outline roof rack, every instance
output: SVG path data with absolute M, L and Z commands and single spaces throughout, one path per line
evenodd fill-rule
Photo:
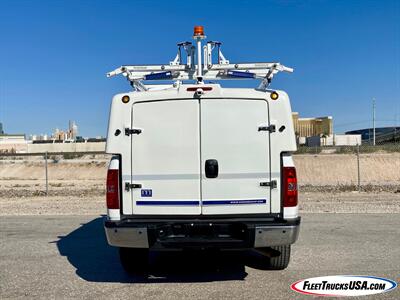
M 194 80 L 199 84 L 203 84 L 205 80 L 253 79 L 259 79 L 261 82 L 258 88 L 263 90 L 267 89 L 271 82 L 274 75 L 280 72 L 293 72 L 293 69 L 276 62 L 242 63 L 230 63 L 224 56 L 221 50 L 222 43 L 217 41 L 209 41 L 202 47 L 202 40 L 206 38 L 204 31 L 202 26 L 195 26 L 193 37 L 197 44 L 196 47 L 189 41 L 178 43 L 178 52 L 174 60 L 165 65 L 124 65 L 108 73 L 106 77 L 110 77 L 121 74 L 127 78 L 135 89 L 139 91 L 145 91 L 149 89 L 142 81 L 151 81 L 174 80 L 179 83 L 184 80 Z M 213 64 L 213 50 L 217 49 L 217 63 Z M 185 63 L 182 54 L 182 48 L 186 53 L 186 60 Z M 197 48 L 197 64 L 195 64 L 195 56 L 196 48 Z M 204 62 L 202 65 L 202 58 Z

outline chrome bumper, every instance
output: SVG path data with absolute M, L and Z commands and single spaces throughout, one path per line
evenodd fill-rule
M 287 245 L 295 243 L 297 239 L 299 234 L 299 230 L 300 226 L 298 225 L 292 225 L 290 226 L 260 226 L 255 228 L 255 236 L 254 247 L 259 248 L 272 246 L 276 246 Z
M 146 227 L 140 228 L 135 227 L 131 227 L 115 228 L 105 227 L 105 231 L 108 243 L 112 246 L 120 247 L 143 248 L 149 248 L 149 244 L 148 240 L 147 229 Z
M 273 246 L 289 245 L 295 243 L 298 238 L 300 226 L 300 218 L 292 220 L 284 220 L 281 222 L 261 222 L 259 223 L 250 221 L 242 223 L 245 223 L 247 228 L 248 236 L 247 242 L 244 242 L 247 248 L 263 248 Z M 146 223 L 120 222 L 105 221 L 105 231 L 108 243 L 112 246 L 120 247 L 141 248 L 154 248 L 154 241 L 158 239 L 154 235 L 154 230 L 148 229 L 152 226 Z M 215 244 L 219 240 L 214 238 L 213 240 L 209 240 L 211 246 L 211 242 Z M 195 238 L 191 238 L 192 242 L 200 243 L 200 241 Z M 207 247 L 207 243 L 206 239 L 202 239 L 204 243 L 203 246 Z M 178 249 L 184 244 L 180 245 L 178 240 L 176 245 Z

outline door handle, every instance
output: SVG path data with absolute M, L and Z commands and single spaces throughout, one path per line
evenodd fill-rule
M 205 172 L 206 178 L 214 178 L 218 177 L 218 170 L 219 172 L 218 161 L 215 159 L 209 159 L 205 161 Z

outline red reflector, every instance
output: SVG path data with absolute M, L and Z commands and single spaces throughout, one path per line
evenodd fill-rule
M 119 209 L 119 170 L 115 169 L 109 169 L 107 175 L 106 192 L 106 196 L 107 208 L 110 209 Z
M 187 91 L 192 91 L 194 92 L 198 90 L 199 89 L 203 90 L 204 91 L 211 91 L 212 89 L 212 87 L 191 87 L 187 88 Z
M 298 202 L 298 198 L 297 181 L 296 171 L 295 167 L 283 167 L 283 206 L 286 207 L 292 207 L 297 206 Z

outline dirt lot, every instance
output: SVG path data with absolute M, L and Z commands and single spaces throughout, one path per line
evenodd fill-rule
M 353 185 L 357 183 L 357 156 L 354 154 L 323 154 L 315 155 L 310 154 L 306 155 L 295 155 L 294 158 L 296 167 L 298 171 L 299 183 L 302 185 L 315 185 L 319 186 L 332 185 Z M 373 153 L 369 154 L 360 154 L 360 175 L 361 183 L 365 185 L 395 185 L 400 186 L 400 153 Z
M 107 157 L 94 158 L 88 157 L 72 160 L 63 160 L 49 163 L 49 196 L 45 195 L 43 158 L 14 161 L 0 160 L 0 237 L 4 242 L 0 244 L 0 283 L 0 298 L 80 298 L 119 299 L 123 298 L 172 299 L 182 298 L 199 299 L 264 299 L 267 294 L 273 299 L 308 298 L 290 291 L 290 284 L 300 279 L 333 274 L 365 274 L 389 278 L 398 281 L 399 267 L 399 253 L 397 243 L 400 207 L 400 156 L 381 155 L 362 158 L 363 173 L 370 165 L 369 171 L 376 175 L 363 178 L 361 192 L 356 191 L 354 175 L 354 155 L 304 155 L 295 157 L 300 185 L 300 212 L 302 216 L 302 227 L 299 240 L 293 247 L 289 268 L 283 271 L 273 272 L 265 270 L 259 257 L 250 251 L 238 254 L 195 255 L 187 256 L 179 253 L 174 256 L 151 255 L 150 277 L 144 282 L 128 276 L 122 269 L 115 249 L 106 244 L 101 214 L 105 214 L 105 181 Z M 379 296 L 383 299 L 399 299 L 399 289 Z M 372 295 L 364 299 L 376 299 Z
M 353 185 L 357 183 L 357 157 L 353 154 L 309 154 L 305 155 L 294 155 L 294 158 L 296 166 L 300 185 L 314 185 L 318 186 L 335 185 Z M 48 167 L 48 171 L 50 182 L 60 180 L 66 180 L 70 179 L 79 180 L 105 180 L 107 164 L 109 160 L 109 156 L 103 155 L 94 156 L 88 155 L 77 159 L 63 159 L 58 156 L 50 156 Z M 365 185 L 396 185 L 400 187 L 400 153 L 372 153 L 372 154 L 360 154 L 360 173 L 361 183 Z M 38 183 L 45 178 L 44 163 L 43 157 L 20 157 L 14 160 L 6 159 L 0 160 L 0 185 L 4 185 L 11 180 L 38 180 Z
M 108 156 L 88 156 L 77 159 L 62 159 L 53 156 L 49 161 L 49 196 L 45 195 L 45 181 L 44 162 L 42 157 L 32 157 L 28 159 L 6 160 L 0 160 L 0 215 L 35 215 L 39 214 L 48 215 L 93 215 L 105 213 L 105 180 Z M 319 213 L 324 212 L 339 213 L 400 213 L 400 153 L 382 154 L 374 154 L 364 154 L 361 158 L 361 168 L 362 188 L 360 193 L 356 191 L 355 156 L 346 154 L 302 155 L 294 156 L 298 172 L 300 191 L 300 211 L 307 213 Z
M 58 180 L 50 182 L 49 195 L 45 195 L 45 185 L 35 180 L 9 180 L 1 182 L 0 191 L 0 215 L 96 215 L 105 213 L 105 185 L 103 181 L 95 180 Z M 301 213 L 321 213 L 325 212 L 334 213 L 400 213 L 400 194 L 396 187 L 388 186 L 377 187 L 373 186 L 365 187 L 366 191 L 359 192 L 355 191 L 347 191 L 353 186 L 324 187 L 320 186 L 305 186 L 300 188 L 299 200 Z

